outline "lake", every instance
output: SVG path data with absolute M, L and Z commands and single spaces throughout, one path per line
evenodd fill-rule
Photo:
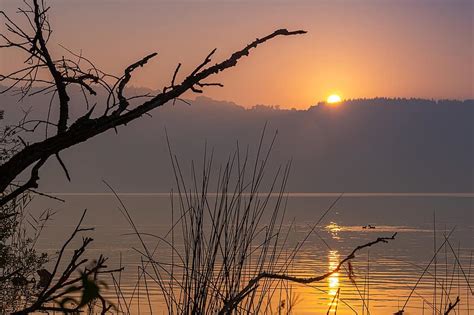
M 393 314 L 405 305 L 405 314 L 433 314 L 433 310 L 442 310 L 459 295 L 460 299 L 456 314 L 468 314 L 474 307 L 474 299 L 472 293 L 472 271 L 474 193 L 458 194 L 346 193 L 312 231 L 314 225 L 339 195 L 320 193 L 290 193 L 287 200 L 285 216 L 282 222 L 282 228 L 287 236 L 286 245 L 289 251 L 307 237 L 305 242 L 288 268 L 287 273 L 299 277 L 321 275 L 331 270 L 356 247 L 381 237 L 388 237 L 397 232 L 396 239 L 361 250 L 351 262 L 351 273 L 346 267 L 317 283 L 291 285 L 293 312 L 297 314 L 308 314 L 335 313 L 337 308 L 337 314 Z M 139 268 L 142 264 L 137 250 L 141 248 L 140 242 L 120 210 L 117 198 L 112 194 L 57 194 L 65 203 L 58 202 L 44 197 L 36 197 L 30 208 L 35 215 L 42 209 L 51 208 L 58 212 L 47 225 L 38 242 L 38 248 L 53 255 L 72 231 L 84 209 L 89 209 L 83 226 L 94 227 L 95 231 L 89 233 L 94 239 L 88 258 L 103 254 L 109 258 L 108 267 L 126 266 L 119 279 L 123 297 L 132 301 L 128 307 L 122 302 L 118 302 L 112 284 L 108 298 L 124 311 L 128 309 L 133 313 L 150 313 L 143 278 L 139 282 L 140 291 L 136 288 Z M 140 232 L 163 236 L 168 232 L 172 223 L 170 194 L 119 194 Z M 168 312 L 158 285 L 149 279 L 147 285 L 153 313 L 163 314 Z M 435 247 L 440 247 L 450 232 L 449 242 L 440 248 L 436 259 L 419 279 L 433 257 Z M 154 258 L 169 261 L 169 250 L 158 248 Z M 156 237 L 144 236 L 146 242 L 152 249 L 158 241 Z M 263 217 L 260 225 L 265 225 L 269 218 Z M 176 235 L 175 243 L 183 241 Z M 416 288 L 408 299 L 415 284 Z M 273 313 L 277 306 L 273 305 Z

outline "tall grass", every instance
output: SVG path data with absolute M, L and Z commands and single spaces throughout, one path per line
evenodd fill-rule
M 344 264 L 355 258 L 355 253 L 372 245 L 394 239 L 396 233 L 390 237 L 380 237 L 373 241 L 357 247 L 332 270 L 320 276 L 305 278 L 291 276 L 291 269 L 296 256 L 310 235 L 317 234 L 315 229 L 342 196 L 335 200 L 331 205 L 310 228 L 301 241 L 294 245 L 288 240 L 292 226 L 285 217 L 287 197 L 285 190 L 291 165 L 291 161 L 269 173 L 269 158 L 276 137 L 265 149 L 263 133 L 254 157 L 250 158 L 249 149 L 241 150 L 238 145 L 222 165 L 216 168 L 213 153 L 206 150 L 199 166 L 192 161 L 188 176 L 168 142 L 176 189 L 170 193 L 171 207 L 171 219 L 169 231 L 163 236 L 140 232 L 123 202 L 121 209 L 134 231 L 142 246 L 138 251 L 142 257 L 138 272 L 138 280 L 131 294 L 126 295 L 121 291 L 120 279 L 113 279 L 117 297 L 116 307 L 124 313 L 131 313 L 132 300 L 136 298 L 140 310 L 152 313 L 157 310 L 150 291 L 160 291 L 165 309 L 170 314 L 238 314 L 244 313 L 273 314 L 291 313 L 299 298 L 291 288 L 296 283 L 305 285 L 325 279 L 332 274 L 343 269 L 357 292 L 362 307 L 361 313 L 371 314 L 372 277 L 370 256 L 367 251 L 366 274 L 359 273 L 363 283 L 357 283 L 350 264 L 347 269 Z M 461 303 L 453 297 L 455 287 L 455 269 L 469 285 L 470 269 L 463 269 L 456 253 L 449 240 L 452 230 L 436 248 L 433 258 L 424 269 L 416 283 L 407 285 L 411 290 L 396 314 L 403 314 L 409 307 L 411 296 L 422 298 L 424 312 L 425 304 L 436 314 L 455 312 Z M 445 266 L 446 279 L 444 283 L 435 278 L 434 285 L 438 293 L 431 302 L 416 291 L 424 276 L 431 275 L 428 270 L 442 250 L 452 253 L 455 259 L 453 272 L 449 274 Z M 357 310 L 342 298 L 343 293 L 339 287 L 327 312 L 337 314 L 339 302 L 356 314 Z M 150 247 L 149 237 L 158 241 Z
M 132 228 L 141 245 L 141 249 L 135 249 L 143 257 L 138 270 L 138 280 L 130 295 L 125 296 L 121 290 L 120 279 L 113 279 L 117 300 L 116 306 L 124 313 L 130 313 L 133 300 L 138 301 L 138 309 L 153 313 L 158 306 L 152 302 L 151 291 L 158 289 L 162 296 L 163 307 L 170 314 L 284 314 L 291 313 L 299 299 L 292 289 L 293 284 L 309 285 L 326 279 L 343 268 L 344 264 L 355 258 L 356 252 L 376 244 L 394 239 L 396 233 L 390 237 L 380 237 L 373 241 L 357 247 L 337 264 L 333 269 L 320 275 L 306 278 L 291 275 L 293 263 L 298 253 L 317 227 L 342 197 L 342 194 L 327 208 L 297 243 L 290 242 L 289 237 L 293 226 L 285 217 L 288 196 L 285 191 L 291 166 L 289 162 L 269 173 L 269 159 L 277 134 L 264 149 L 265 128 L 255 152 L 254 158 L 250 158 L 249 149 L 241 150 L 238 144 L 223 164 L 216 167 L 214 163 L 214 154 L 205 150 L 203 159 L 199 167 L 192 161 L 188 176 L 167 141 L 176 189 L 170 193 L 171 207 L 170 229 L 162 236 L 139 231 L 126 207 L 119 196 L 115 194 L 121 205 L 120 209 Z M 354 310 L 337 292 L 328 312 L 335 313 L 339 302 Z M 148 238 L 157 240 L 153 247 L 149 245 Z M 365 298 L 356 286 L 365 307 Z M 113 192 L 113 188 L 106 183 Z
M 261 279 L 257 285 L 249 290 L 244 290 L 249 281 L 263 272 L 274 273 L 286 272 L 295 253 L 287 250 L 287 240 L 290 227 L 283 228 L 286 205 L 285 188 L 290 168 L 290 162 L 279 168 L 269 178 L 266 192 L 262 193 L 261 187 L 265 180 L 268 160 L 275 138 L 271 142 L 269 148 L 263 150 L 263 134 L 255 158 L 250 162 L 248 150 L 242 153 L 238 146 L 221 167 L 217 174 L 212 174 L 213 154 L 205 152 L 200 172 L 192 162 L 190 180 L 186 181 L 180 164 L 176 156 L 170 153 L 176 184 L 176 193 L 172 195 L 172 220 L 170 232 L 164 237 L 154 236 L 161 240 L 152 252 L 142 241 L 144 259 L 143 272 L 157 284 L 163 294 L 167 309 L 170 314 L 206 314 L 239 312 L 266 313 L 288 313 L 296 301 L 286 280 Z M 137 236 L 142 237 L 136 229 Z

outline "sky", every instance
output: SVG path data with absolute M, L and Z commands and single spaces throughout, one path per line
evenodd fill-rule
M 177 63 L 182 62 L 181 78 L 191 71 L 212 49 L 218 48 L 214 61 L 218 62 L 256 38 L 261 37 L 279 28 L 308 30 L 308 35 L 276 39 L 255 51 L 236 67 L 218 75 L 214 80 L 224 84 L 224 88 L 211 87 L 205 90 L 205 95 L 218 100 L 229 100 L 248 107 L 256 104 L 279 105 L 284 108 L 307 108 L 334 93 L 340 94 L 343 98 L 369 98 L 379 96 L 463 99 L 474 98 L 473 67 L 473 5 L 471 1 L 402 0 L 292 1 L 214 1 L 106 0 L 102 1 L 80 0 L 52 0 L 50 14 L 54 31 L 51 45 L 53 53 L 59 56 L 66 53 L 57 44 L 62 44 L 75 51 L 80 51 L 107 72 L 121 74 L 125 67 L 151 52 L 158 51 L 157 59 L 135 73 L 131 85 L 159 89 L 169 83 Z M 0 74 L 16 68 L 22 57 L 18 52 L 1 52 L 0 59 Z M 0 0 L 3 8 L 9 13 L 19 5 L 19 1 Z

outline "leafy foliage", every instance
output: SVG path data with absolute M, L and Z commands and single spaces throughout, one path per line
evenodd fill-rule
M 42 226 L 49 217 L 49 212 L 44 212 L 41 218 L 36 220 L 40 227 L 35 227 L 33 235 L 29 235 L 25 226 L 25 209 L 31 200 L 30 194 L 25 194 L 20 197 L 8 203 L 0 208 L 0 312 L 5 312 L 12 311 L 32 302 L 37 291 L 41 289 L 38 282 L 39 278 L 37 272 L 47 261 L 47 256 L 43 253 L 38 253 L 35 249 L 35 244 L 40 232 Z

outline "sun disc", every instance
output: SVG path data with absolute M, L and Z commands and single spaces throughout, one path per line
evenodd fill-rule
M 330 95 L 327 99 L 327 103 L 337 103 L 341 102 L 341 98 L 340 96 L 336 94 L 334 94 Z

